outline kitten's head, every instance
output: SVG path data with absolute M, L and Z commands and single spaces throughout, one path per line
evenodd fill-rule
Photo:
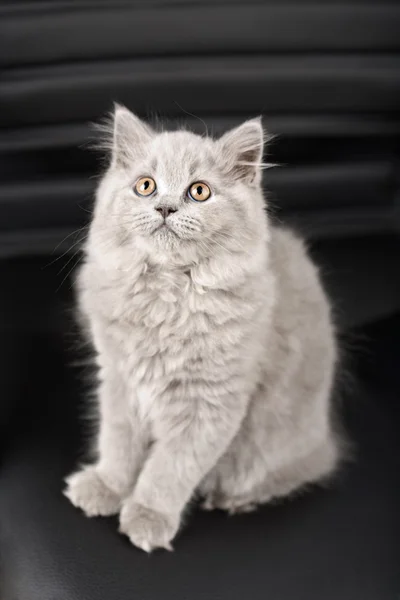
M 197 263 L 220 252 L 232 253 L 251 250 L 253 244 L 258 243 L 267 236 L 267 224 L 261 187 L 261 175 L 264 135 L 260 118 L 250 120 L 216 140 L 209 137 L 202 137 L 184 130 L 158 133 L 125 108 L 117 106 L 114 115 L 111 148 L 111 164 L 98 189 L 95 216 L 92 226 L 92 244 L 97 242 L 100 253 L 102 244 L 105 251 L 124 253 L 125 258 L 140 249 L 154 261 L 175 264 Z

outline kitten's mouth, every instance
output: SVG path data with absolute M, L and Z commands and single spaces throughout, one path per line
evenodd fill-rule
M 164 230 L 170 230 L 170 229 L 169 225 L 165 222 L 155 228 L 153 232 L 154 233 Z
M 176 233 L 167 222 L 164 222 L 156 228 L 153 232 L 153 234 L 154 234 L 158 233 L 166 235 L 167 234 L 171 234 L 177 237 L 179 237 Z

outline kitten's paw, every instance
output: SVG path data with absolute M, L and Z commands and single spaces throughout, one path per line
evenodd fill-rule
M 256 502 L 248 501 L 242 498 L 229 497 L 221 494 L 214 494 L 206 497 L 201 505 L 202 509 L 207 511 L 216 510 L 222 510 L 227 511 L 230 515 L 236 514 L 253 512 L 257 509 L 258 505 Z
M 177 532 L 179 525 L 179 520 L 173 517 L 163 514 L 134 502 L 127 502 L 122 509 L 120 517 L 120 526 L 119 531 L 128 536 L 132 543 L 146 552 L 151 552 L 153 549 L 162 548 L 172 551 L 171 542 Z
M 83 470 L 73 474 L 65 479 L 67 486 L 63 493 L 71 502 L 76 507 L 82 509 L 88 517 L 99 516 L 107 516 L 117 514 L 121 507 L 121 498 L 107 487 L 103 482 L 97 473 L 95 467 L 89 466 Z

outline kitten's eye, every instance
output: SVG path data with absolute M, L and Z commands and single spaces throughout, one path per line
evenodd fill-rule
M 156 189 L 156 184 L 154 180 L 150 177 L 142 177 L 135 183 L 134 190 L 137 195 L 146 197 L 154 193 Z
M 194 182 L 189 188 L 187 193 L 189 198 L 197 202 L 203 202 L 209 199 L 211 195 L 211 191 L 208 185 L 203 182 Z

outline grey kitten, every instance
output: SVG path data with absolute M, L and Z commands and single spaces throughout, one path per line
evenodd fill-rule
M 99 370 L 98 404 L 100 417 L 96 462 L 85 466 L 67 478 L 66 496 L 89 516 L 120 513 L 120 530 L 137 546 L 147 551 L 161 546 L 168 549 L 179 528 L 184 508 L 195 493 L 204 498 L 204 508 L 241 512 L 292 492 L 305 484 L 325 479 L 336 467 L 340 448 L 331 423 L 331 397 L 337 352 L 330 307 L 321 286 L 317 272 L 302 243 L 292 232 L 269 225 L 261 185 L 263 131 L 260 119 L 250 120 L 216 140 L 184 131 L 156 133 L 124 107 L 115 108 L 111 163 L 99 186 L 94 216 L 85 249 L 85 262 L 79 274 L 78 293 L 80 311 L 96 350 Z

